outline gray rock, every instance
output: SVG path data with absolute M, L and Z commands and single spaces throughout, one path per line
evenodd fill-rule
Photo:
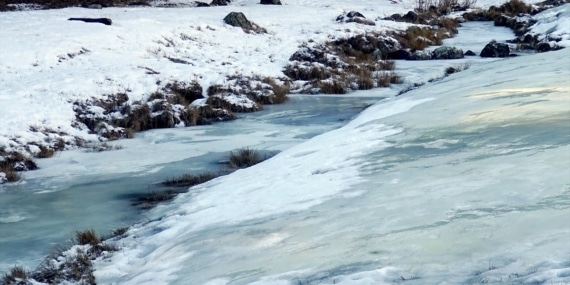
M 480 55 L 482 57 L 493 57 L 491 58 L 498 57 L 502 58 L 504 57 L 508 57 L 510 53 L 510 49 L 508 45 L 507 44 L 499 43 L 495 42 L 497 41 L 491 41 L 491 42 L 487 44 L 481 52 Z
M 412 52 L 407 59 L 410 60 L 431 60 L 432 58 L 432 53 L 428 51 L 425 51 L 417 50 L 413 52 Z
M 462 49 L 454 47 L 443 46 L 435 49 L 432 53 L 432 58 L 435 59 L 459 59 L 464 57 L 464 55 Z
M 266 33 L 266 30 L 254 23 L 249 21 L 243 13 L 239 12 L 231 12 L 223 19 L 226 24 L 237 27 L 241 27 L 244 32 L 248 33 L 252 32 L 259 33 Z

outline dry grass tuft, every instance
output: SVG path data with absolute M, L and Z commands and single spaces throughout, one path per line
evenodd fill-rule
M 181 176 L 172 178 L 166 180 L 161 183 L 166 186 L 187 187 L 191 187 L 200 184 L 204 183 L 220 176 L 225 175 L 222 173 L 205 173 L 196 175 L 190 174 L 185 174 Z
M 257 151 L 252 149 L 247 148 L 243 148 L 235 151 L 230 152 L 229 163 L 230 166 L 236 168 L 244 168 L 249 167 L 261 162 L 267 158 L 263 156 Z
M 101 243 L 101 239 L 99 237 L 92 228 L 88 230 L 76 232 L 75 237 L 75 241 L 80 245 L 88 245 L 95 246 Z
M 5 274 L 1 280 L 2 280 L 2 284 L 7 285 L 28 284 L 28 273 L 20 266 L 15 266 L 13 267 L 12 267 L 9 273 Z

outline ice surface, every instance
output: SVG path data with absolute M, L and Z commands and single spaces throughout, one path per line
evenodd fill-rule
M 269 161 L 195 188 L 194 194 L 181 196 L 171 204 L 157 207 L 150 222 L 136 225 L 121 242 L 127 247 L 110 261 L 97 263 L 96 277 L 103 283 L 140 284 L 211 284 L 296 284 L 300 283 L 345 284 L 376 284 L 405 282 L 411 284 L 444 284 L 526 282 L 569 282 L 570 254 L 568 245 L 570 204 L 569 88 L 567 84 L 570 51 L 553 52 L 492 62 L 472 68 L 394 99 L 381 102 L 369 108 L 343 128 L 321 135 L 281 153 Z
M 128 238 L 117 241 L 124 249 L 112 258 L 96 262 L 98 284 L 375 284 L 570 283 L 569 223 L 570 195 L 569 101 L 570 53 L 564 50 L 499 60 L 465 60 L 397 65 L 411 84 L 440 75 L 446 65 L 473 61 L 470 69 L 372 106 L 343 128 L 318 136 L 303 144 L 290 147 L 322 131 L 313 111 L 279 111 L 260 115 L 283 127 L 275 128 L 260 120 L 255 130 L 247 130 L 254 116 L 235 122 L 236 129 L 187 128 L 147 132 L 124 144 L 124 150 L 94 155 L 80 152 L 63 152 L 60 157 L 41 162 L 42 170 L 29 173 L 19 186 L 27 189 L 20 196 L 2 188 L 2 202 L 14 206 L 0 209 L 2 234 L 1 254 L 22 249 L 4 245 L 15 240 L 12 230 L 39 217 L 81 215 L 70 205 L 93 201 L 108 208 L 84 209 L 98 212 L 129 210 L 94 195 L 97 188 L 68 200 L 69 190 L 120 184 L 122 179 L 139 180 L 144 184 L 161 174 L 182 171 L 184 160 L 200 159 L 257 141 L 254 145 L 270 150 L 286 150 L 267 162 L 194 188 L 171 203 L 159 206 L 130 230 Z M 95 138 L 70 127 L 74 115 L 70 108 L 72 100 L 127 90 L 134 101 L 157 89 L 156 82 L 182 78 L 198 79 L 205 85 L 222 82 L 227 74 L 257 72 L 277 75 L 298 44 L 312 39 L 318 41 L 373 29 L 404 28 L 405 24 L 379 21 L 377 27 L 335 24 L 334 17 L 346 10 L 358 10 L 372 19 L 413 8 L 412 2 L 372 6 L 369 1 L 292 1 L 281 7 L 265 7 L 246 0 L 206 10 L 190 9 L 115 8 L 99 10 L 69 9 L 2 14 L 0 36 L 0 60 L 0 145 L 15 137 L 21 143 L 45 140 L 41 134 L 28 132 L 30 126 L 45 126 L 90 139 Z M 567 4 L 555 11 L 540 13 L 532 30 L 567 37 Z M 271 32 L 267 35 L 247 35 L 218 21 L 227 13 L 237 8 L 247 10 L 248 17 Z M 65 22 L 68 17 L 77 15 L 114 18 L 112 27 Z M 49 237 L 31 231 L 20 245 L 29 249 Z M 194 65 L 174 64 L 163 56 L 182 55 Z M 453 45 L 477 46 L 471 40 L 460 40 Z M 154 77 L 145 73 L 145 67 L 162 72 Z M 230 55 L 236 65 L 222 65 Z M 504 31 L 484 37 L 507 37 Z M 47 222 L 39 226 L 51 230 L 55 225 Z M 332 118 L 330 109 L 318 116 Z M 27 211 L 19 211 L 17 205 L 28 205 Z M 221 45 L 223 37 L 235 45 Z M 279 15 L 288 15 L 289 26 Z M 201 147 L 187 149 L 193 142 Z M 224 140 L 223 133 L 234 135 Z

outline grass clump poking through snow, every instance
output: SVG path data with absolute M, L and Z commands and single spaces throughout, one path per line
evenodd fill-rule
M 230 166 L 236 168 L 244 168 L 249 167 L 261 162 L 267 158 L 257 151 L 249 148 L 244 148 L 234 151 L 230 152 L 229 163 Z
M 92 261 L 102 256 L 106 256 L 110 252 L 118 250 L 115 246 L 105 244 L 101 238 L 91 229 L 89 230 L 76 232 L 75 236 L 73 240 L 73 244 L 57 248 L 55 253 L 46 258 L 33 272 L 27 272 L 18 266 L 15 267 L 0 280 L 0 284 L 10 285 L 14 284 L 37 284 L 38 282 L 42 284 L 85 284 L 92 285 L 96 284 L 93 272 L 94 270 Z M 121 236 L 125 234 L 126 230 L 120 232 Z
M 92 228 L 91 230 L 80 231 L 76 232 L 75 236 L 77 244 L 82 245 L 90 245 L 94 246 L 102 242 L 101 241 L 101 240 Z
M 28 284 L 28 273 L 20 266 L 13 266 L 15 267 L 11 268 L 10 272 L 4 275 L 1 280 L 1 284 L 6 285 L 27 284 Z
M 470 64 L 469 63 L 465 63 L 463 64 L 452 66 L 450 66 L 445 69 L 444 74 L 446 76 L 448 76 L 455 73 L 460 72 L 469 68 L 470 66 Z
M 210 172 L 196 175 L 192 174 L 185 174 L 181 176 L 168 179 L 163 181 L 161 184 L 167 186 L 185 187 L 189 187 L 204 183 L 225 174 L 221 173 L 216 173 Z

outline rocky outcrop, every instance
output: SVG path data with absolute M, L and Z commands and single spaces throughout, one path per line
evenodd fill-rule
M 279 0 L 261 0 L 260 3 L 260 4 L 267 5 L 282 5 L 281 1 Z
M 252 22 L 248 20 L 244 14 L 240 12 L 230 12 L 223 20 L 224 22 L 229 25 L 242 28 L 243 31 L 247 33 L 266 33 L 267 31 L 263 28 Z
M 459 48 L 446 46 L 442 46 L 435 49 L 432 53 L 432 58 L 435 59 L 459 59 L 464 57 L 463 51 Z
M 489 57 L 493 58 L 500 57 L 498 58 L 508 57 L 510 54 L 510 49 L 508 45 L 507 44 L 499 43 L 495 42 L 497 41 L 491 41 L 491 42 L 487 44 L 481 52 L 480 55 L 482 57 Z

